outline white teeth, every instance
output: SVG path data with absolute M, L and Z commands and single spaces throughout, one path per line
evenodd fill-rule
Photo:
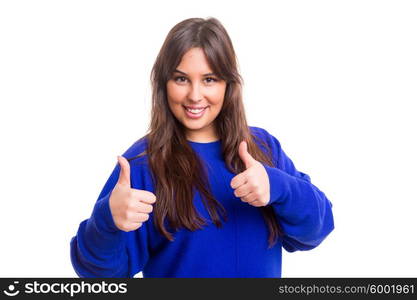
M 192 109 L 186 108 L 187 110 L 188 111 L 192 113 L 197 114 L 203 111 L 204 109 L 205 108 L 201 109 Z

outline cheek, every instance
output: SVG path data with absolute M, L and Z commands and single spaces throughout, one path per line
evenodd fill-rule
M 172 113 L 177 116 L 179 115 L 181 107 L 182 98 L 177 89 L 167 86 L 167 95 L 168 105 Z
M 217 99 L 216 101 L 212 103 L 212 107 L 214 108 L 214 111 L 218 112 L 222 109 L 223 103 L 223 99 Z
M 223 104 L 224 100 L 225 93 L 224 89 L 218 89 L 213 91 L 212 92 L 210 96 L 211 104 L 211 105 L 215 106 L 220 109 Z
M 182 102 L 185 96 L 185 94 L 184 90 L 180 87 L 176 85 L 171 84 L 167 84 L 167 94 L 170 104 L 178 104 Z

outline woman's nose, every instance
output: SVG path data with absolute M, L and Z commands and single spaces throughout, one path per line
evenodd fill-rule
M 188 96 L 189 100 L 197 102 L 198 101 L 202 100 L 202 90 L 199 84 L 192 84 L 190 88 L 190 90 Z

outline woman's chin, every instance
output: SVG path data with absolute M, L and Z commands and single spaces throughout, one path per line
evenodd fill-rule
M 185 125 L 183 122 L 183 124 L 187 130 L 191 130 L 196 131 L 203 129 L 205 126 L 202 124 L 198 125 L 200 124 L 190 124 L 186 122 Z
M 186 119 L 182 121 L 182 123 L 186 129 L 196 131 L 201 130 L 209 126 L 206 121 L 202 120 L 188 120 Z

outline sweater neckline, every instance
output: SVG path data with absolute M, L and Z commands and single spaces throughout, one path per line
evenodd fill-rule
M 192 144 L 195 145 L 200 145 L 204 146 L 205 145 L 220 144 L 220 139 L 212 142 L 196 142 L 188 140 L 187 141 Z
M 219 138 L 219 140 L 211 142 L 204 143 L 200 142 L 192 142 L 194 141 L 187 140 L 189 144 L 193 149 L 197 150 L 206 152 L 206 151 L 214 153 L 220 153 L 221 151 L 221 141 Z

